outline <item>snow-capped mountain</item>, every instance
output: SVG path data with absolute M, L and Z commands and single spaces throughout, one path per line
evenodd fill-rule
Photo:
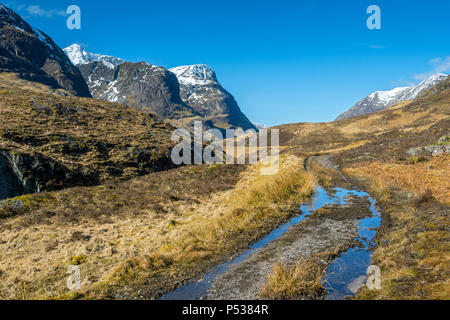
M 179 113 L 191 117 L 197 116 L 192 109 L 185 105 L 181 99 L 179 93 L 179 85 L 175 75 L 164 68 L 156 66 L 143 62 L 137 63 L 125 62 L 113 68 L 111 68 L 102 61 L 93 61 L 88 63 L 78 65 L 81 72 L 87 83 L 94 98 L 123 104 L 137 108 L 154 112 L 160 119 L 169 119 L 176 118 Z
M 211 68 L 206 65 L 202 64 L 195 65 L 181 66 L 169 69 L 169 71 L 173 72 L 177 77 L 180 83 L 184 85 L 194 85 L 192 86 L 201 85 L 208 85 L 212 83 L 217 82 L 216 74 Z
M 257 129 L 241 111 L 233 96 L 224 89 L 219 82 L 214 71 L 209 66 L 202 64 L 180 66 L 168 70 L 175 74 L 180 85 L 180 95 L 183 101 L 202 116 L 207 118 L 224 117 L 236 127 L 240 127 L 244 129 Z
M 441 73 L 437 73 L 432 75 L 426 79 L 424 80 L 416 86 L 411 87 L 400 97 L 399 102 L 408 100 L 412 100 L 418 97 L 422 92 L 431 88 L 444 80 L 449 76 Z
M 233 128 L 240 127 L 244 129 L 256 129 L 253 125 L 241 111 L 235 99 L 219 84 L 215 72 L 209 67 L 203 64 L 177 67 L 170 70 L 144 62 L 134 63 L 124 61 L 114 57 L 90 53 L 82 49 L 80 45 L 75 44 L 63 49 L 73 63 L 78 66 L 94 98 L 130 105 L 140 109 L 150 110 L 156 113 L 162 119 L 191 119 L 188 121 L 203 119 L 206 127 Z
M 124 60 L 112 56 L 90 53 L 85 50 L 78 44 L 72 44 L 72 45 L 64 49 L 64 51 L 74 65 L 78 66 L 84 64 L 95 61 L 100 61 L 104 63 L 108 67 L 112 69 L 117 66 L 125 62 Z
M 426 90 L 434 86 L 448 77 L 446 74 L 437 73 L 424 80 L 416 86 L 406 87 L 400 87 L 387 91 L 378 91 L 371 94 L 359 102 L 353 107 L 339 116 L 336 120 L 342 120 L 358 116 L 377 112 L 383 110 L 403 101 L 413 100 Z
M 33 28 L 12 10 L 1 4 L 0 5 L 0 71 L 17 73 L 21 77 L 46 84 L 56 88 L 63 88 L 75 95 L 89 97 L 90 95 L 88 88 L 78 69 L 70 61 L 61 49 L 55 44 L 51 38 L 41 31 Z

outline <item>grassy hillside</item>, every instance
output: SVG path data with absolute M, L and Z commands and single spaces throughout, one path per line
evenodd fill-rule
M 283 152 L 307 155 L 325 153 L 334 155 L 334 159 L 351 182 L 370 192 L 377 200 L 383 212 L 383 223 L 377 235 L 377 246 L 374 251 L 372 263 L 381 267 L 382 273 L 382 289 L 372 291 L 364 289 L 357 295 L 357 299 L 449 299 L 450 263 L 449 229 L 450 221 L 450 155 L 413 157 L 406 152 L 411 148 L 436 145 L 438 139 L 450 134 L 450 80 L 448 79 L 414 100 L 402 103 L 378 113 L 336 122 L 317 124 L 293 124 L 280 126 Z M 330 172 L 325 176 L 317 179 L 327 187 L 335 185 L 335 177 Z
M 61 90 L 53 90 L 43 85 L 19 79 L 13 73 L 1 73 L 0 79 L 0 151 L 12 151 L 15 156 L 27 157 L 34 160 L 40 165 L 48 162 L 61 168 L 60 176 L 45 180 L 45 175 L 53 175 L 49 172 L 43 172 L 41 182 L 41 190 L 52 190 L 67 186 L 64 175 L 68 172 L 73 175 L 80 174 L 86 178 L 77 184 L 101 183 L 118 179 L 126 179 L 171 167 L 170 150 L 173 144 L 170 140 L 173 127 L 160 121 L 150 114 L 116 104 L 85 98 L 74 97 Z
M 319 153 L 328 152 L 339 153 L 346 150 L 353 149 L 363 153 L 364 149 L 375 151 L 379 157 L 398 155 L 411 148 L 419 145 L 432 144 L 438 138 L 448 133 L 450 126 L 450 80 L 449 78 L 414 101 L 403 102 L 386 110 L 370 115 L 361 116 L 346 120 L 319 124 L 308 123 L 290 124 L 279 126 L 281 143 L 283 147 L 302 153 Z
M 249 166 L 200 166 L 184 167 L 152 174 L 116 184 L 110 184 L 101 186 L 69 189 L 63 191 L 23 196 L 9 201 L 21 201 L 26 204 L 17 211 L 12 208 L 0 208 L 0 298 L 15 299 L 29 298 L 155 298 L 186 281 L 199 276 L 210 267 L 226 260 L 232 255 L 265 235 L 275 227 L 297 212 L 298 203 L 307 199 L 313 191 L 313 182 L 310 176 L 304 172 L 302 159 L 291 156 L 282 158 L 280 172 L 274 176 L 260 176 L 259 165 Z M 74 264 L 81 267 L 83 282 L 82 290 L 73 293 L 66 288 L 67 267 Z

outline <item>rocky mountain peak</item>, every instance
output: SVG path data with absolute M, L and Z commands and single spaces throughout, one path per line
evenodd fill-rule
M 428 89 L 445 80 L 448 76 L 444 74 L 440 73 L 436 73 L 423 80 L 423 81 L 416 86 L 410 87 L 408 91 L 401 97 L 399 102 L 408 100 L 412 100 L 416 98 L 423 92 Z
M 145 62 L 133 63 L 109 56 L 89 53 L 76 43 L 63 50 L 74 64 L 78 66 L 94 97 L 98 99 L 126 104 L 141 109 L 150 110 L 156 113 L 162 119 L 188 119 L 201 118 L 210 126 L 216 126 L 220 128 L 237 127 L 245 129 L 255 129 L 255 127 L 241 111 L 236 101 L 220 84 L 213 69 L 204 64 L 186 65 L 173 68 L 168 70 Z
M 95 61 L 100 61 L 104 63 L 108 68 L 113 68 L 125 62 L 124 60 L 111 56 L 87 52 L 81 45 L 77 44 L 72 44 L 72 45 L 64 49 L 64 51 L 73 64 L 77 66 L 83 64 Z
M 212 68 L 204 64 L 198 64 L 194 65 L 187 65 L 169 69 L 177 78 L 180 85 L 180 93 L 181 99 L 203 117 L 211 119 L 219 119 L 232 125 L 232 127 L 239 127 L 247 130 L 256 128 L 242 112 L 233 96 L 223 88 L 217 79 L 216 74 Z
M 180 82 L 187 85 L 191 84 L 192 85 L 196 85 L 209 84 L 212 82 L 217 82 L 216 74 L 210 67 L 204 64 L 197 64 L 195 65 L 191 65 L 181 66 L 169 69 L 173 73 L 176 75 Z

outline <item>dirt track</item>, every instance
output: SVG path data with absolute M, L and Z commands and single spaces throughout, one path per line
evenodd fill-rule
M 368 202 L 356 199 L 344 207 L 332 207 L 330 214 L 325 217 L 312 218 L 294 227 L 282 237 L 272 243 L 267 247 L 255 253 L 246 261 L 232 267 L 214 283 L 206 299 L 221 300 L 238 300 L 259 299 L 260 291 L 272 269 L 272 264 L 279 262 L 293 263 L 314 253 L 333 251 L 342 251 L 352 246 L 354 240 L 358 234 L 358 219 L 371 213 L 367 210 Z
M 326 207 L 326 214 L 313 215 L 305 221 L 291 228 L 288 232 L 265 248 L 255 252 L 243 262 L 233 266 L 224 274 L 218 277 L 212 286 L 208 295 L 203 299 L 220 300 L 239 300 L 260 299 L 260 291 L 272 269 L 272 264 L 281 262 L 293 263 L 314 253 L 335 252 L 343 251 L 354 245 L 354 240 L 358 235 L 358 220 L 370 216 L 369 201 L 363 198 L 352 197 L 345 206 L 330 205 Z M 329 156 L 320 156 L 308 159 L 306 166 L 308 170 L 312 160 L 326 169 L 339 169 Z M 324 265 L 328 263 L 323 261 Z

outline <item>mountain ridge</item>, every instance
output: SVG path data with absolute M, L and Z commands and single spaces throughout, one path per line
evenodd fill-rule
M 64 48 L 63 50 L 68 57 L 72 62 L 75 65 L 85 64 L 90 62 L 97 61 L 102 61 L 107 67 L 113 68 L 125 62 L 124 60 L 111 56 L 92 53 L 88 52 L 84 49 L 83 49 L 81 45 L 77 44 L 73 44 L 68 47 Z
M 419 96 L 423 92 L 431 88 L 448 77 L 447 75 L 441 73 L 437 73 L 430 76 L 415 86 L 405 87 L 399 87 L 385 91 L 377 91 L 372 93 L 360 101 L 351 108 L 337 117 L 336 121 L 344 120 L 350 118 L 362 115 L 374 113 L 383 110 L 401 102 L 409 100 L 413 100 Z
M 162 119 L 177 120 L 177 125 L 189 127 L 193 121 L 200 120 L 204 122 L 205 127 L 215 127 L 221 129 L 235 128 L 252 129 L 257 129 L 242 112 L 233 96 L 221 86 L 213 69 L 203 64 L 181 66 L 168 69 L 145 62 L 133 63 L 109 56 L 87 52 L 80 45 L 74 44 L 64 49 L 65 53 L 80 70 L 94 98 L 126 104 L 141 109 L 155 112 Z

